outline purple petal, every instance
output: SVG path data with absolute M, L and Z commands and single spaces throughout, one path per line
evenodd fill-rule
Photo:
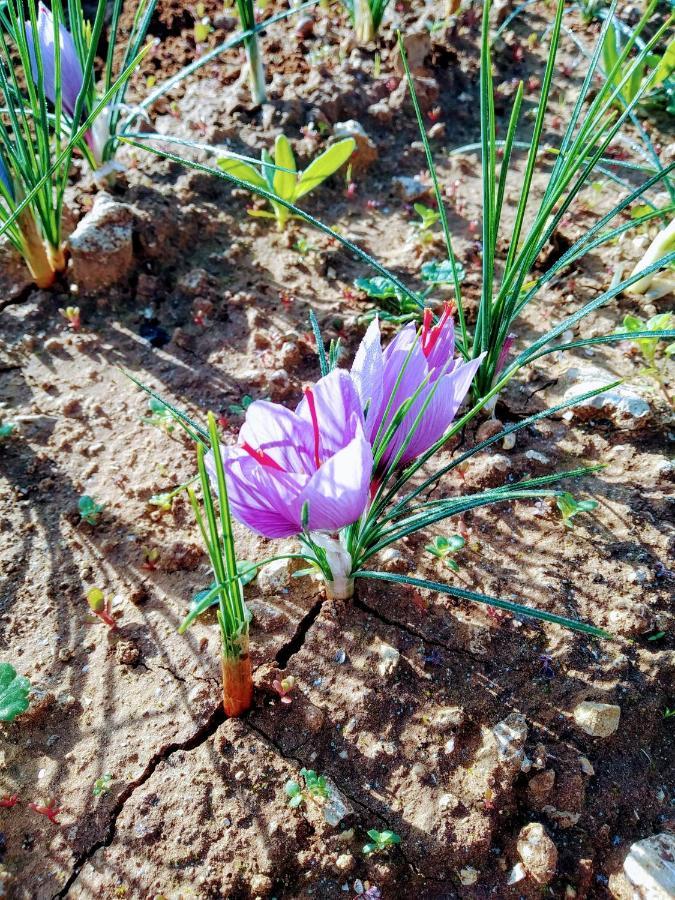
M 335 531 L 356 521 L 364 511 L 368 503 L 373 460 L 370 442 L 366 439 L 360 424 L 358 424 L 356 437 L 345 447 L 324 463 L 314 474 L 302 493 L 301 504 L 308 503 L 309 519 L 309 529 L 313 531 Z
M 72 36 L 63 25 L 59 25 L 62 106 L 67 115 L 73 115 L 78 95 L 82 89 L 83 77 L 81 66 Z M 54 22 L 52 12 L 40 2 L 37 23 L 37 42 L 42 64 L 45 94 L 52 103 L 56 103 L 54 29 Z M 26 36 L 31 63 L 33 80 L 37 85 L 38 69 L 31 24 L 28 20 L 26 24 Z
M 236 447 L 222 449 L 231 512 L 233 517 L 256 533 L 269 538 L 289 537 L 298 534 L 302 529 L 301 522 L 302 510 L 301 493 L 309 480 L 309 475 L 283 472 L 261 465 L 248 454 Z M 211 453 L 206 456 L 206 466 L 212 479 L 215 473 Z
M 262 450 L 287 472 L 296 472 L 311 475 L 315 468 L 314 461 L 314 439 L 312 426 L 295 413 L 280 405 L 266 401 L 256 401 L 247 408 L 245 424 L 241 427 L 238 444 L 248 443 L 254 450 Z
M 410 442 L 403 453 L 400 464 L 404 464 L 421 455 L 443 436 L 453 421 L 457 412 L 470 388 L 473 378 L 485 355 L 481 354 L 477 359 L 458 365 L 451 373 L 441 377 L 437 383 L 427 388 L 413 406 L 395 436 L 395 442 L 398 448 L 402 446 L 420 411 L 425 400 L 433 389 L 433 394 L 424 412 L 421 420 Z M 393 458 L 394 453 L 388 452 L 388 459 Z
M 361 404 L 355 384 L 348 372 L 342 369 L 336 369 L 321 379 L 311 388 L 319 429 L 319 457 L 322 463 L 346 446 L 355 436 L 358 423 L 363 423 L 363 416 Z M 312 448 L 314 442 L 312 416 L 309 402 L 305 396 L 296 409 L 297 416 L 310 428 L 312 436 Z
M 384 352 L 385 366 L 383 384 L 383 395 L 381 407 L 376 418 L 378 426 L 384 419 L 384 426 L 381 430 L 380 439 L 384 436 L 385 431 L 404 402 L 413 397 L 428 376 L 429 370 L 414 325 L 410 324 L 400 332 Z M 377 433 L 377 429 L 371 431 L 370 438 L 374 441 Z M 400 434 L 401 428 L 396 430 Z
M 351 369 L 351 375 L 356 387 L 363 411 L 367 409 L 366 420 L 366 432 L 370 433 L 371 428 L 380 410 L 382 403 L 384 372 L 384 360 L 381 344 L 379 322 L 376 317 L 369 327 L 359 347 Z
M 455 344 L 454 325 L 453 319 L 447 312 L 441 321 L 441 326 L 437 336 L 433 347 L 426 357 L 429 368 L 432 372 L 435 370 L 443 370 L 447 363 L 454 355 Z

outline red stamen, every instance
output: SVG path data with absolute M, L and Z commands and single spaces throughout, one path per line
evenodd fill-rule
M 256 449 L 246 442 L 244 442 L 241 446 L 246 452 L 262 465 L 279 471 L 286 471 L 278 463 L 261 449 Z
M 314 442 L 315 464 L 318 470 L 321 464 L 319 453 L 319 443 L 320 437 L 318 420 L 315 401 L 311 388 L 306 388 L 304 392 L 307 400 L 312 421 L 314 436 Z
M 421 339 L 422 348 L 424 355 L 428 358 L 435 346 L 445 326 L 453 311 L 453 304 L 447 301 L 444 305 L 444 310 L 437 324 L 432 327 L 432 312 L 428 307 L 424 311 Z

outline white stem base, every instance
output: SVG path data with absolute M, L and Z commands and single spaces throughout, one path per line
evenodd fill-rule
M 332 581 L 326 581 L 326 595 L 329 600 L 347 600 L 352 598 L 354 594 L 354 579 L 337 575 Z

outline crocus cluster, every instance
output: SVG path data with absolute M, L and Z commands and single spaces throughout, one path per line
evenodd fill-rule
M 420 332 L 410 323 L 383 351 L 378 320 L 372 322 L 357 353 L 351 372 L 337 368 L 308 389 L 295 412 L 275 403 L 260 400 L 250 405 L 236 445 L 222 449 L 232 514 L 256 533 L 273 539 L 310 532 L 331 557 L 333 534 L 358 520 L 369 506 L 371 482 L 379 480 L 387 467 L 404 465 L 422 454 L 444 436 L 466 394 L 483 357 L 467 362 L 454 358 L 454 326 L 449 306 L 435 325 L 428 310 Z M 410 403 L 403 416 L 397 415 L 405 403 Z

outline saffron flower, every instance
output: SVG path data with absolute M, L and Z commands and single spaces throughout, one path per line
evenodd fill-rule
M 257 401 L 249 405 L 236 446 L 221 448 L 231 510 L 234 517 L 255 532 L 269 538 L 289 537 L 306 531 L 332 533 L 358 520 L 367 506 L 373 462 L 371 446 L 364 432 L 364 421 L 360 399 L 349 373 L 343 370 L 335 370 L 305 390 L 305 396 L 294 412 L 280 405 L 265 401 Z M 210 453 L 205 462 L 211 479 L 215 480 L 214 459 Z
M 74 113 L 77 99 L 82 88 L 83 82 L 82 68 L 72 35 L 62 24 L 58 28 L 60 51 L 60 83 L 63 110 L 71 117 Z M 56 103 L 56 96 L 55 29 L 53 13 L 41 2 L 38 9 L 37 26 L 37 45 L 42 64 L 45 94 L 52 103 Z M 36 40 L 34 39 L 31 21 L 26 21 L 26 37 L 30 55 L 33 80 L 38 83 L 38 68 L 36 56 Z
M 69 117 L 73 117 L 79 95 L 82 90 L 84 81 L 82 66 L 72 35 L 63 24 L 59 24 L 58 29 L 60 52 L 60 83 L 62 108 Z M 52 12 L 41 2 L 38 9 L 37 26 L 37 47 L 42 65 L 45 95 L 55 105 L 57 96 L 55 50 L 55 25 Z M 97 163 L 101 164 L 104 149 L 109 136 L 110 109 L 105 107 L 85 135 L 85 139 Z M 33 80 L 37 85 L 38 79 L 38 69 L 36 51 L 36 45 L 31 22 L 27 21 L 25 26 Z
M 381 347 L 379 323 L 376 318 L 370 325 L 356 355 L 351 371 L 365 414 L 365 431 L 375 451 L 404 402 L 413 401 L 389 441 L 379 464 L 385 466 L 394 459 L 406 443 L 398 464 L 408 463 L 425 452 L 441 438 L 453 420 L 485 355 L 466 362 L 454 357 L 455 342 L 451 306 L 447 303 L 439 320 L 434 326 L 430 309 L 425 310 L 422 328 L 419 335 L 413 323 L 408 324 L 383 351 Z

